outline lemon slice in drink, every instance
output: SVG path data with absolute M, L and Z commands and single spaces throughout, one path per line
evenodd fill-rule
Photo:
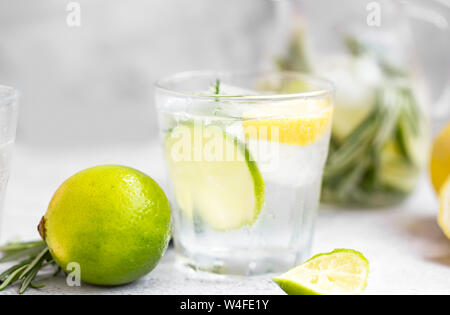
M 321 139 L 330 129 L 332 119 L 333 109 L 330 99 L 314 100 L 288 101 L 274 105 L 270 105 L 254 111 L 248 112 L 244 115 L 247 119 L 243 123 L 244 130 L 246 138 L 251 139 L 272 141 L 290 145 L 304 146 L 312 144 Z
M 197 217 L 213 229 L 221 231 L 232 230 L 252 224 L 256 221 L 264 203 L 265 193 L 265 185 L 256 163 L 252 160 L 246 147 L 235 138 L 227 134 L 220 127 L 197 124 L 183 124 L 174 128 L 166 138 L 166 152 L 169 170 L 174 189 L 175 196 L 178 206 L 185 215 L 192 220 Z
M 449 176 L 446 182 L 442 187 L 441 191 L 440 192 L 440 210 L 438 218 L 438 221 L 439 225 L 446 236 L 450 239 L 450 176 Z
M 337 249 L 330 253 L 320 254 L 314 257 L 303 264 L 273 279 L 284 291 L 290 295 L 352 295 L 359 294 L 366 288 L 369 271 L 369 263 L 365 257 L 360 253 L 356 251 L 347 249 Z

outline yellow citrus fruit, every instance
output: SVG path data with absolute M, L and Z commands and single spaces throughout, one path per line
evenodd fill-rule
M 439 193 L 441 188 L 447 179 L 450 174 L 450 124 L 448 124 L 441 132 L 434 142 L 432 150 L 431 160 L 430 167 L 431 179 L 434 187 L 437 193 Z
M 285 103 L 267 107 L 260 110 L 245 114 L 246 118 L 259 117 L 263 118 L 246 119 L 243 123 L 245 136 L 249 139 L 264 140 L 290 145 L 305 146 L 312 144 L 321 139 L 322 136 L 327 133 L 330 129 L 333 113 L 333 108 L 331 104 L 331 100 L 306 100 L 308 101 L 285 102 Z
M 163 191 L 152 178 L 134 169 L 122 166 L 106 165 L 86 169 L 67 179 L 57 190 L 39 227 L 52 255 L 60 267 L 67 271 L 69 263 L 77 263 L 80 267 L 82 281 L 98 285 L 118 285 L 131 282 L 148 273 L 154 268 L 166 250 L 170 236 L 170 212 L 169 203 Z
M 446 236 L 450 239 L 450 175 L 447 179 L 446 183 L 442 186 L 442 188 L 440 192 L 440 210 L 438 218 L 438 221 L 439 225 Z

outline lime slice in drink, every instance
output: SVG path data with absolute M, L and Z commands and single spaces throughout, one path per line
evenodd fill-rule
M 265 193 L 265 185 L 256 163 L 252 160 L 246 147 L 235 138 L 227 134 L 220 128 L 216 126 L 207 126 L 199 124 L 182 124 L 171 130 L 166 140 L 166 152 L 169 170 L 174 189 L 175 197 L 178 205 L 185 215 L 192 220 L 197 216 L 210 227 L 216 230 L 223 231 L 237 229 L 247 225 L 251 225 L 256 221 L 264 203 Z
M 290 295 L 346 295 L 359 294 L 366 288 L 369 271 L 369 263 L 365 257 L 360 253 L 356 251 L 347 249 L 337 249 L 330 253 L 320 254 L 314 257 L 303 264 L 273 279 L 284 291 Z

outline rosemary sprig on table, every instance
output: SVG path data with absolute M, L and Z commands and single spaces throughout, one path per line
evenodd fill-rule
M 10 243 L 4 246 L 0 246 L 0 252 L 4 254 L 0 259 L 0 263 L 13 262 L 17 262 L 17 263 L 0 274 L 0 291 L 1 291 L 16 283 L 20 283 L 18 294 L 23 294 L 29 287 L 36 288 L 42 288 L 46 284 L 36 284 L 35 281 L 40 270 L 47 266 L 55 266 L 58 270 L 53 274 L 56 275 L 60 270 L 53 259 L 45 242 L 43 241 L 37 241 L 33 242 L 16 242 Z

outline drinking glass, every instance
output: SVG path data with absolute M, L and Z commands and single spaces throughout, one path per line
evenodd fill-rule
M 198 270 L 224 274 L 251 275 L 284 271 L 305 260 L 309 255 L 315 215 L 318 207 L 322 174 L 328 151 L 333 107 L 332 103 L 333 87 L 328 81 L 295 73 L 283 72 L 249 73 L 241 72 L 189 72 L 162 79 L 157 84 L 156 102 L 161 136 L 164 148 L 169 180 L 173 225 L 173 235 L 178 258 L 184 264 Z
M 12 150 L 15 139 L 18 110 L 18 92 L 13 88 L 4 86 L 0 86 L 0 219 L 2 213 L 6 188 L 8 183 Z M 0 228 L 1 226 L 1 219 L 0 221 Z

